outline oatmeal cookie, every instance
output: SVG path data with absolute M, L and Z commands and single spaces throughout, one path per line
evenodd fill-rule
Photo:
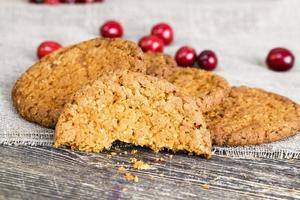
M 107 39 L 97 38 L 58 50 L 43 58 L 31 67 L 19 78 L 14 87 L 12 93 L 12 97 L 14 104 L 21 116 L 28 120 L 47 127 L 54 127 L 65 103 L 68 102 L 70 95 L 77 90 L 83 85 L 90 81 L 95 79 L 104 72 L 122 68 L 145 73 L 146 69 L 143 59 L 143 53 L 135 43 L 119 39 Z
M 209 111 L 215 106 L 221 103 L 228 95 L 230 90 L 230 86 L 228 82 L 222 77 L 211 72 L 208 72 L 200 69 L 188 67 L 184 68 L 185 67 L 177 67 L 175 72 L 171 73 L 164 78 L 170 82 L 177 86 L 183 93 L 188 96 L 192 96 L 196 98 L 199 106 L 200 106 L 203 112 Z
M 207 121 L 207 125 L 211 132 L 211 136 L 214 144 L 219 145 L 244 145 L 268 143 L 283 139 L 296 134 L 300 129 L 300 106 L 287 98 L 261 89 L 245 87 L 246 86 L 233 87 L 228 98 L 213 110 L 204 114 Z
M 134 72 L 124 71 L 122 72 L 111 72 L 102 76 L 97 80 L 88 84 L 74 94 L 71 101 L 67 103 L 60 117 L 56 126 L 55 137 L 55 146 L 57 147 L 62 145 L 69 146 L 73 149 L 90 152 L 98 152 L 105 149 L 109 149 L 114 141 L 119 141 L 129 143 L 136 145 L 149 147 L 157 152 L 165 148 L 174 151 L 183 150 L 207 157 L 211 157 L 211 143 L 210 134 L 206 127 L 204 119 L 195 101 L 188 97 L 181 97 L 175 86 L 165 80 Z
M 162 78 L 166 77 L 173 73 L 176 68 L 177 68 L 177 64 L 175 60 L 170 56 L 162 53 L 155 53 L 147 52 L 149 53 L 145 53 L 145 63 L 147 68 L 147 72 L 145 72 L 149 75 Z

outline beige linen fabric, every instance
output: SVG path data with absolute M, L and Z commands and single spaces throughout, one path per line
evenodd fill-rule
M 171 24 L 175 31 L 175 42 L 169 47 L 165 48 L 166 53 L 173 54 L 182 45 L 192 45 L 198 50 L 211 49 L 215 50 L 219 58 L 219 67 L 215 72 L 225 77 L 233 85 L 246 85 L 263 88 L 287 96 L 300 104 L 300 67 L 297 61 L 295 67 L 289 72 L 279 73 L 268 70 L 264 64 L 265 56 L 272 47 L 282 46 L 287 47 L 294 52 L 296 59 L 300 58 L 300 14 L 299 10 L 300 0 L 213 0 L 107 0 L 103 3 L 87 5 L 62 5 L 52 6 L 29 4 L 27 0 L 0 0 L 0 117 L 0 144 L 37 145 L 53 145 L 53 130 L 44 128 L 26 121 L 17 114 L 12 104 L 10 93 L 14 83 L 21 74 L 32 64 L 36 61 L 36 48 L 43 40 L 55 40 L 65 45 L 89 39 L 98 36 L 99 27 L 105 20 L 116 19 L 124 25 L 125 31 L 125 38 L 136 41 L 142 36 L 148 34 L 152 25 L 161 21 L 165 21 Z M 300 158 L 300 134 L 284 141 L 258 146 L 236 147 L 214 147 L 214 154 L 225 154 L 232 157 L 245 158 Z

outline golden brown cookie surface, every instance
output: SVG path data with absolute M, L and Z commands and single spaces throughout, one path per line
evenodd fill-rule
M 182 97 L 178 94 L 175 86 L 167 81 L 138 73 L 124 71 L 126 72 L 108 73 L 92 83 L 88 84 L 74 94 L 72 102 L 67 103 L 59 119 L 56 127 L 55 142 L 55 146 L 65 145 L 75 149 L 91 152 L 97 152 L 110 148 L 113 142 L 117 140 L 137 145 L 149 147 L 155 151 L 158 151 L 166 148 L 174 151 L 183 150 L 207 157 L 211 156 L 211 144 L 210 135 L 206 128 L 205 121 L 194 100 L 187 97 Z
M 300 106 L 285 97 L 259 89 L 242 86 L 232 88 L 229 97 L 215 109 L 205 114 L 208 126 L 211 132 L 213 143 L 219 145 L 244 145 L 268 143 L 283 139 L 295 134 L 296 132 L 300 130 Z
M 165 54 L 159 53 L 153 53 L 147 52 L 149 53 L 145 53 L 145 62 L 147 69 L 147 74 L 153 76 L 163 78 L 172 74 L 177 67 L 176 61 L 170 56 Z
M 19 113 L 28 120 L 42 125 L 48 127 L 54 127 L 64 105 L 69 99 L 70 95 L 89 81 L 95 79 L 105 71 L 123 68 L 145 73 L 146 69 L 144 64 L 142 51 L 132 42 L 119 39 L 105 39 L 97 38 L 80 43 L 57 51 L 45 57 L 31 67 L 19 78 L 14 87 L 12 94 L 13 101 Z
M 185 95 L 189 96 L 193 96 L 197 98 L 198 104 L 204 112 L 210 110 L 215 106 L 219 104 L 227 97 L 230 90 L 230 85 L 225 79 L 220 76 L 213 73 L 209 72 L 199 69 L 189 67 L 183 68 L 185 67 L 177 67 L 175 72 L 171 73 L 169 76 L 165 77 L 167 80 L 177 86 Z

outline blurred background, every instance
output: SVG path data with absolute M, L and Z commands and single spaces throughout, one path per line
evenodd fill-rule
M 149 34 L 153 25 L 159 22 L 165 22 L 171 25 L 174 31 L 174 42 L 165 48 L 163 52 L 173 56 L 180 47 L 186 45 L 192 46 L 198 53 L 206 49 L 210 49 L 217 53 L 219 63 L 215 72 L 225 77 L 234 85 L 247 85 L 264 88 L 287 96 L 300 102 L 300 70 L 297 59 L 300 55 L 300 1 L 296 0 L 175 0 L 106 0 L 102 2 L 85 4 L 58 4 L 54 5 L 30 3 L 26 0 L 0 0 L 0 22 L 1 82 L 12 86 L 16 79 L 32 64 L 37 60 L 36 51 L 39 44 L 46 40 L 56 41 L 64 46 L 99 36 L 99 28 L 106 20 L 115 20 L 121 23 L 124 29 L 124 34 L 123 38 L 138 42 L 141 37 Z M 288 72 L 275 72 L 268 69 L 265 62 L 268 52 L 275 47 L 286 47 L 294 53 L 296 60 L 294 67 Z

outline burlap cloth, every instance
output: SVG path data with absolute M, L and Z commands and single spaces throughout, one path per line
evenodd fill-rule
M 0 117 L 0 144 L 37 145 L 53 145 L 53 130 L 44 128 L 24 120 L 17 114 L 12 104 L 10 93 L 14 83 L 21 74 L 32 64 L 36 61 L 36 48 L 41 41 L 48 40 L 55 40 L 67 45 L 98 36 L 99 25 L 108 19 L 116 19 L 124 25 L 125 31 L 125 38 L 136 41 L 142 36 L 148 34 L 152 25 L 157 22 L 164 21 L 169 22 L 174 28 L 176 34 L 174 43 L 164 51 L 172 54 L 181 46 L 186 44 L 194 46 L 198 51 L 209 48 L 216 51 L 219 58 L 219 67 L 215 72 L 225 77 L 234 85 L 246 84 L 250 86 L 261 87 L 286 96 L 297 102 L 300 102 L 300 68 L 298 62 L 290 72 L 279 73 L 268 70 L 264 64 L 265 56 L 270 48 L 278 46 L 285 46 L 292 50 L 296 56 L 300 59 L 300 0 L 254 0 L 250 1 L 242 0 L 217 0 L 213 1 L 205 0 L 107 0 L 103 3 L 88 5 L 66 5 L 50 6 L 29 4 L 26 0 L 0 0 Z M 265 145 L 232 148 L 222 147 L 214 147 L 214 154 L 225 154 L 232 157 L 245 158 L 300 158 L 300 134 L 287 140 Z

